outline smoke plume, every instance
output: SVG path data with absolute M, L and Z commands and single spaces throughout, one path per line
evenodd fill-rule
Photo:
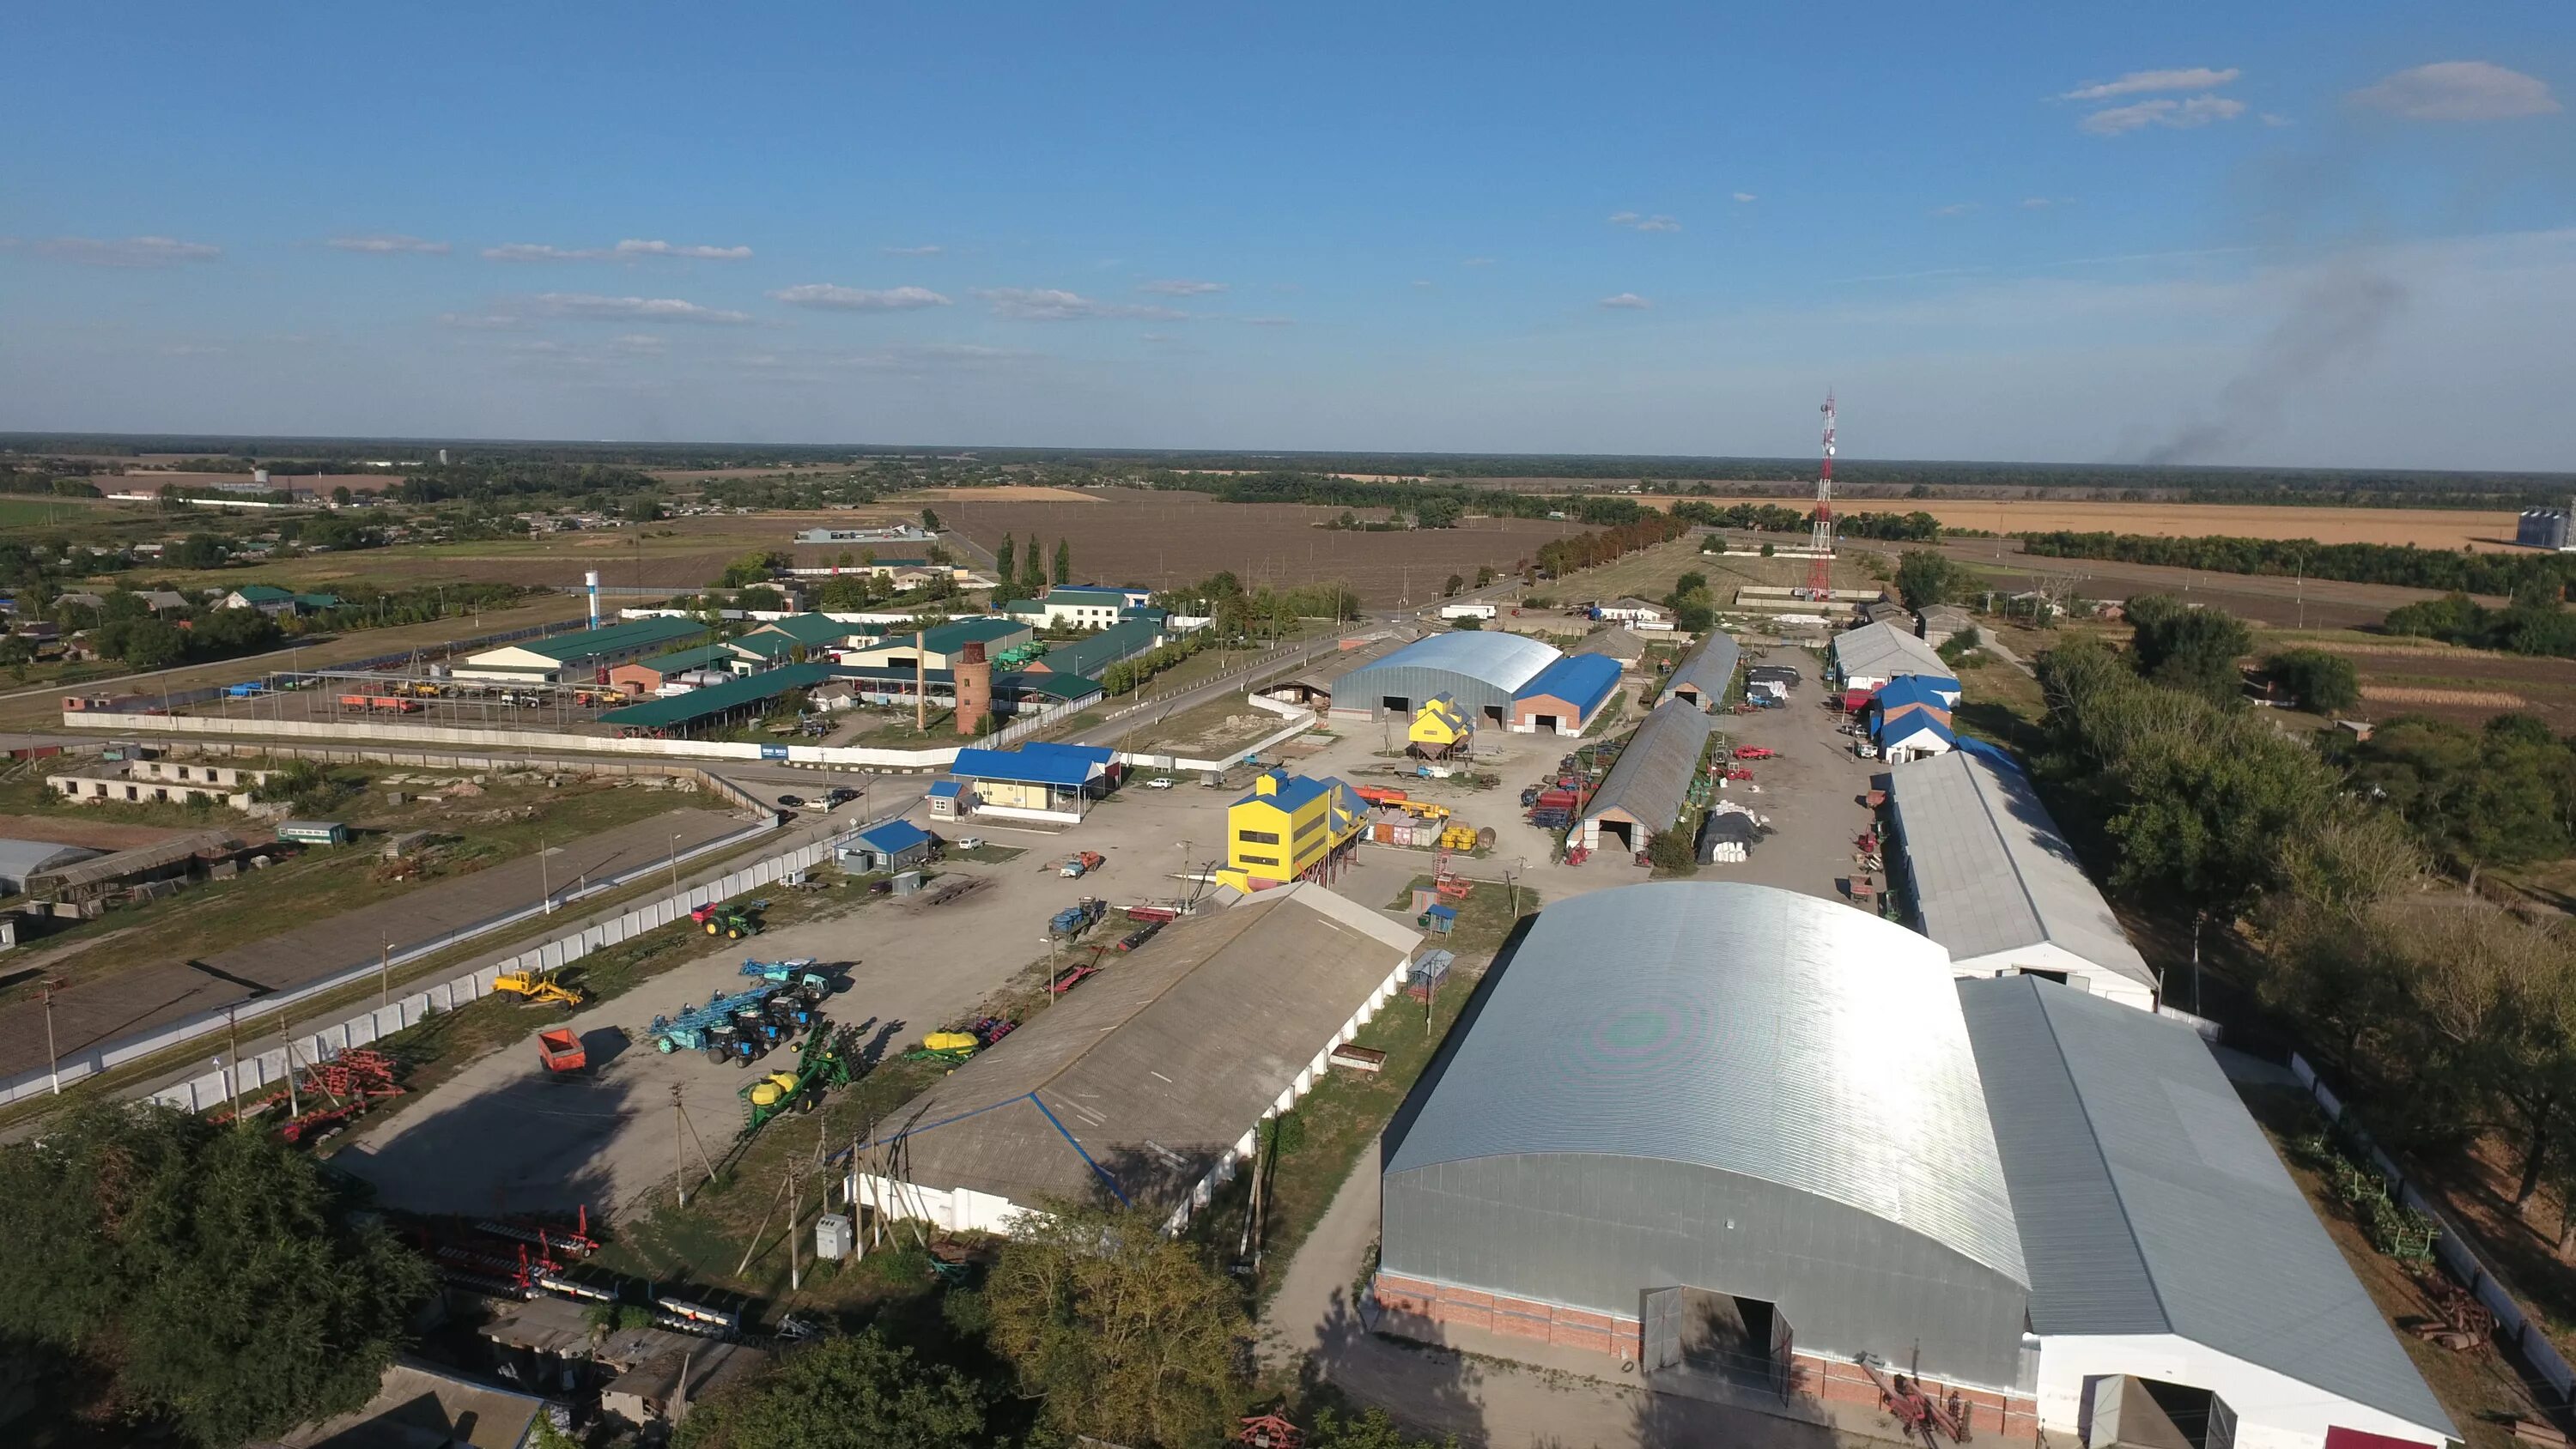
M 2222 460 L 2238 453 L 2242 444 L 2270 429 L 2292 394 L 2324 370 L 2368 353 L 2406 302 L 2406 289 L 2396 280 L 2348 254 L 2302 286 L 2292 299 L 2289 311 L 2258 346 L 2244 369 L 2219 392 L 2213 416 L 2185 425 L 2167 440 L 2148 449 L 2140 460 L 2150 465 Z

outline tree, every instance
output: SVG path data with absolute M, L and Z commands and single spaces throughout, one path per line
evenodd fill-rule
M 674 1441 L 676 1449 L 970 1449 L 988 1443 L 984 1407 L 972 1383 L 950 1366 L 920 1360 L 873 1330 L 795 1351 L 764 1377 L 691 1407 Z
M 1477 571 L 1475 581 L 1475 587 L 1481 589 L 1494 583 L 1498 577 L 1496 569 L 1490 565 L 1480 565 Z
M 187 638 L 171 624 L 156 618 L 114 620 L 99 627 L 95 638 L 101 653 L 143 670 L 165 668 L 178 663 L 186 656 Z
M 1446 578 L 1443 587 L 1443 597 L 1453 597 L 1466 587 L 1466 581 L 1463 575 L 1454 573 Z
M 274 644 L 282 635 L 276 620 L 255 608 L 224 608 L 208 611 L 193 621 L 188 638 L 194 652 L 210 657 L 254 652 Z
M 1015 1368 L 1024 1393 L 1042 1397 L 1046 1422 L 1065 1435 L 1084 1434 L 1145 1449 L 1174 1449 L 1218 1440 L 1240 1406 L 1243 1388 L 1235 1373 L 1241 1339 L 1250 1331 L 1235 1288 L 1184 1243 L 1167 1238 L 1152 1214 L 1063 1204 L 1019 1219 L 992 1270 L 986 1292 L 991 1318 L 990 1345 Z
M 1456 1435 L 1448 1435 L 1437 1441 L 1414 1437 L 1403 1432 L 1384 1409 L 1373 1407 L 1356 1416 L 1345 1418 L 1329 1407 L 1318 1410 L 1305 1440 L 1307 1449 L 1456 1449 Z
M 436 1286 L 432 1270 L 375 1222 L 360 1223 L 352 1202 L 312 1159 L 286 1146 L 273 1132 L 222 1128 L 166 1107 L 97 1101 L 53 1121 L 42 1137 L 0 1148 L 0 1282 L 0 1334 L 62 1351 L 103 1384 L 109 1412 L 165 1421 L 205 1449 L 224 1449 L 360 1406 L 376 1393 L 382 1372 L 407 1341 L 407 1319 Z
M 1071 584 L 1071 557 L 1069 539 L 1061 537 L 1053 553 L 1052 582 L 1059 586 Z
M 763 582 L 771 578 L 778 557 L 767 551 L 756 551 L 740 556 L 726 567 L 718 582 L 721 587 L 736 588 Z
M 331 498 L 334 505 L 338 507 L 347 507 L 352 504 L 354 497 L 351 489 L 345 485 L 337 485 L 331 491 Z
M 1020 582 L 1023 597 L 1035 597 L 1042 593 L 1046 584 L 1043 555 L 1037 537 L 1033 534 L 1023 560 Z
M 1695 844 L 1692 832 L 1681 828 L 1677 821 L 1676 827 L 1655 833 L 1651 839 L 1646 853 L 1655 872 L 1662 875 L 1687 876 L 1695 874 L 1698 866 Z
M 996 564 L 996 573 L 1002 588 L 1014 587 L 1017 581 L 1016 562 L 1017 558 L 1015 540 L 1007 533 L 995 552 Z
M 921 524 L 924 529 L 934 533 L 944 532 L 944 526 L 938 514 L 933 509 L 925 507 L 920 514 Z
M 1900 599 L 1909 608 L 1918 610 L 1954 601 L 1963 596 L 1971 579 L 1964 567 L 1946 556 L 1930 549 L 1909 549 L 1902 553 L 1894 581 Z
M 2397 716 L 2375 727 L 2371 738 L 2351 750 L 2351 780 L 2403 816 L 2446 867 L 2461 872 L 2472 889 L 2482 868 L 2563 855 L 2568 846 L 2569 752 L 2540 729 L 2540 743 L 2534 743 L 2527 726 L 2511 725 L 2475 733 L 2461 725 L 2420 716 Z
M 2521 1120 L 2521 1173 L 2513 1203 L 2523 1213 L 2537 1194 L 2563 1126 L 2561 1117 L 2576 1097 L 2576 953 L 2563 930 L 2530 925 L 2500 910 L 2470 909 L 2405 912 L 2390 927 L 2420 969 L 2416 1006 L 2451 1068 L 2513 1109 Z
M 219 568 L 228 560 L 230 549 L 224 541 L 210 534 L 196 533 L 188 536 L 168 550 L 167 559 L 171 566 L 182 569 L 200 570 Z
M 2224 707 L 2240 702 L 2243 691 L 2237 660 L 2252 649 L 2251 633 L 2241 620 L 2221 609 L 2191 606 L 2170 595 L 2152 594 L 2131 597 L 2124 610 L 2133 627 L 2132 650 L 2139 672 L 2158 683 L 2191 691 Z
M 2274 684 L 2287 692 L 2300 709 L 2319 714 L 2330 714 L 2354 707 L 2360 700 L 2357 670 L 2348 658 L 2316 648 L 2298 648 L 2275 653 L 2264 660 L 2264 671 Z

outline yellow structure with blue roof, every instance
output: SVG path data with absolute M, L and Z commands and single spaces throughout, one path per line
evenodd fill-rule
M 1226 865 L 1216 874 L 1219 882 L 1247 893 L 1310 877 L 1366 828 L 1365 803 L 1339 778 L 1294 776 L 1273 770 L 1256 778 L 1251 792 L 1228 807 Z
M 1427 700 L 1408 729 L 1408 742 L 1423 752 L 1436 755 L 1461 745 L 1472 736 L 1476 725 L 1473 714 L 1450 695 L 1438 694 Z

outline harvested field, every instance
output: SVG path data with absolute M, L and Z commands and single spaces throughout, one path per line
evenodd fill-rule
M 998 485 L 986 487 L 944 487 L 911 490 L 888 498 L 889 504 L 907 504 L 916 499 L 937 501 L 956 500 L 1007 502 L 1040 501 L 1091 503 L 1101 501 L 1097 494 L 1080 490 L 1038 485 Z
M 1436 599 L 1448 574 L 1473 577 L 1480 564 L 1506 571 L 1550 540 L 1584 531 L 1580 524 L 1544 520 L 1474 519 L 1455 529 L 1373 533 L 1316 528 L 1344 510 L 1323 506 L 1223 503 L 1195 493 L 1106 488 L 1077 501 L 976 502 L 964 494 L 941 510 L 944 520 L 988 551 L 1009 533 L 1024 545 L 1033 532 L 1050 554 L 1059 538 L 1070 538 L 1075 576 L 1102 582 L 1160 587 L 1191 583 L 1229 569 L 1249 588 L 1343 580 L 1368 604 L 1425 603 Z
M 2503 692 L 2374 685 L 2364 685 L 2360 692 L 2365 701 L 2375 703 L 2460 706 L 2493 709 L 2520 709 L 2528 703 L 2522 696 Z

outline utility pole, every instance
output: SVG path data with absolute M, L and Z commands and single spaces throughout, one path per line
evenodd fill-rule
M 40 984 L 45 1016 L 49 1069 L 52 1095 L 59 1096 L 61 1091 L 52 1005 L 54 992 L 64 984 L 61 979 L 49 977 Z
M 290 1118 L 301 1116 L 300 1105 L 295 1084 L 295 1064 L 292 1039 L 284 1010 L 282 1006 L 279 1011 L 280 1030 L 285 1060 L 286 1083 L 290 1102 Z
M 382 953 L 380 959 L 380 1011 L 389 1005 L 390 940 L 387 936 L 383 941 Z
M 228 1059 L 226 1066 L 226 1080 L 228 1099 L 228 1106 L 234 1121 L 238 1121 L 238 1051 L 236 1007 L 227 1006 Z
M 551 916 L 554 906 L 550 884 L 550 871 L 546 857 L 548 853 L 545 840 L 541 835 L 538 856 L 540 866 L 543 913 Z
M 801 1201 L 797 1188 L 795 1165 L 792 1160 L 786 1165 L 786 1185 L 788 1214 L 787 1235 L 791 1261 L 791 1291 L 801 1290 L 801 1267 L 798 1238 Z
M 675 1113 L 674 1132 L 675 1166 L 675 1190 L 678 1206 L 686 1207 L 684 1111 L 681 1100 L 682 1088 L 675 1081 L 670 1090 Z

